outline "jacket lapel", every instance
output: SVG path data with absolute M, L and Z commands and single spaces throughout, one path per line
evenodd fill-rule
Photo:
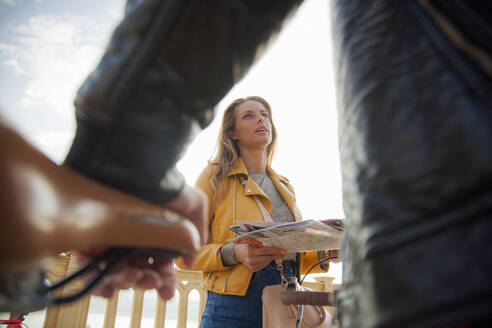
M 296 221 L 302 220 L 301 219 L 300 211 L 297 208 L 295 196 L 293 192 L 286 187 L 289 185 L 289 181 L 285 178 L 276 174 L 270 167 L 266 167 L 268 172 L 277 189 L 285 201 L 294 216 Z
M 249 177 L 246 167 L 243 160 L 239 157 L 237 162 L 233 169 L 229 172 L 228 176 L 235 176 L 238 180 L 239 184 L 242 186 L 241 180 L 239 176 L 243 175 L 246 179 L 246 183 L 243 188 L 243 195 L 247 197 L 253 197 L 253 195 L 258 196 L 260 200 L 268 211 L 270 214 L 272 210 L 272 205 L 271 201 L 253 179 Z
M 270 214 L 272 210 L 272 204 L 270 200 L 252 178 L 249 178 L 246 167 L 243 160 L 239 157 L 237 162 L 233 169 L 229 172 L 228 176 L 235 176 L 241 181 L 237 176 L 242 175 L 248 179 L 243 189 L 243 195 L 251 197 L 254 195 L 258 196 Z M 276 174 L 270 166 L 267 166 L 267 171 L 280 194 L 283 198 L 297 221 L 301 220 L 300 212 L 297 208 L 294 193 L 288 189 L 289 181 L 285 178 Z

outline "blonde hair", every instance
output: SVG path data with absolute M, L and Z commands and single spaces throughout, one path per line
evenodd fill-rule
M 272 118 L 271 106 L 266 100 L 258 96 L 248 96 L 250 97 L 241 98 L 234 100 L 226 109 L 223 116 L 216 147 L 215 155 L 211 162 L 218 165 L 218 170 L 211 176 L 211 185 L 216 194 L 221 194 L 222 190 L 219 191 L 219 181 L 224 179 L 237 162 L 240 155 L 239 152 L 239 148 L 236 140 L 233 140 L 232 136 L 236 119 L 236 108 L 241 104 L 247 101 L 255 101 L 263 105 L 268 113 L 268 117 L 271 123 L 272 129 L 272 140 L 267 147 L 267 164 L 271 165 L 277 146 L 277 132 L 274 124 Z

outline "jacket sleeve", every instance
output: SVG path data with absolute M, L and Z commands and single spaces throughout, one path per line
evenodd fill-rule
M 181 258 L 176 261 L 176 263 L 181 269 L 194 270 L 206 272 L 217 271 L 225 271 L 230 269 L 230 266 L 224 266 L 221 259 L 220 248 L 226 243 L 206 243 L 198 253 L 194 265 L 190 268 L 185 266 Z M 214 172 L 214 165 L 208 165 L 202 172 L 198 178 L 196 183 L 196 187 L 201 189 L 206 195 L 208 199 L 208 225 L 210 233 L 209 240 L 214 237 L 211 234 L 212 230 L 211 226 L 213 222 L 213 216 L 215 204 L 214 195 L 214 191 L 211 186 L 210 178 Z
M 307 273 L 308 270 L 318 261 L 319 261 L 317 253 L 317 251 L 311 251 L 309 252 L 302 252 L 300 255 L 301 260 L 300 263 L 300 273 L 303 274 Z M 309 273 L 323 273 L 327 272 L 329 268 L 329 264 L 325 266 L 326 270 L 321 269 L 320 265 L 318 265 Z
M 241 1 L 210 1 L 128 0 L 124 20 L 118 25 L 100 62 L 79 90 L 75 101 L 77 126 L 76 135 L 65 162 L 68 166 L 94 179 L 150 201 L 161 203 L 174 198 L 179 194 L 184 184 L 184 179 L 176 169 L 175 165 L 196 132 L 208 125 L 214 116 L 214 107 L 223 97 L 246 73 L 281 28 L 285 19 L 301 1 L 297 0 L 288 0 L 277 2 L 259 0 Z

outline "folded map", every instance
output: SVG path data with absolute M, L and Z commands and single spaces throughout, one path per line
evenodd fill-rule
M 237 221 L 236 225 L 229 227 L 229 229 L 237 234 L 237 237 L 229 240 L 230 242 L 248 244 L 255 247 L 261 247 L 265 246 L 282 248 L 289 252 L 296 252 L 335 249 L 339 249 L 343 232 L 343 220 L 337 219 L 330 219 L 326 220 L 305 220 L 297 222 L 280 223 L 276 222 L 250 221 Z

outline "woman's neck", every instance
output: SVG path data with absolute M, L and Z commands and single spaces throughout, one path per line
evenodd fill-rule
M 267 158 L 266 151 L 262 150 L 246 150 L 242 149 L 240 155 L 243 160 L 248 171 L 266 174 L 266 168 Z

